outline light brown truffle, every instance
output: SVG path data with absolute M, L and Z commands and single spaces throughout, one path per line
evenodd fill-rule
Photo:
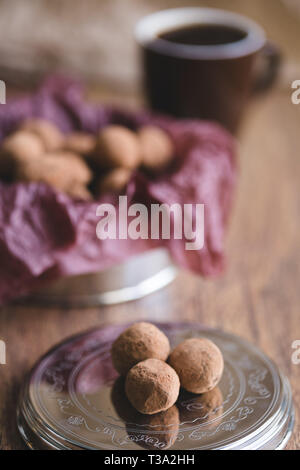
M 90 154 L 94 151 L 96 143 L 96 137 L 91 134 L 84 132 L 74 132 L 66 136 L 63 146 L 63 149 L 75 153 L 79 154 L 83 156 L 86 156 Z
M 141 147 L 142 163 L 144 167 L 153 172 L 157 172 L 165 170 L 172 161 L 174 149 L 173 148 L 173 144 L 167 133 L 158 127 L 149 125 L 141 128 L 138 133 Z
M 96 186 L 96 194 L 102 194 L 107 192 L 120 193 L 125 189 L 130 179 L 132 174 L 132 170 L 125 168 L 117 168 L 107 173 L 104 177 L 100 178 Z
M 50 152 L 45 156 L 49 159 L 54 159 L 58 160 L 64 164 L 66 169 L 70 172 L 70 176 L 74 181 L 79 182 L 83 184 L 87 184 L 91 181 L 92 177 L 92 172 L 89 167 L 86 163 L 83 158 L 76 154 L 72 152 L 64 151 L 57 151 L 55 152 Z
M 170 346 L 169 341 L 165 334 L 154 325 L 150 323 L 143 322 L 134 324 L 124 331 L 115 341 L 112 346 L 111 353 L 113 364 L 115 368 L 121 375 L 125 375 L 133 366 L 139 362 L 149 358 L 155 358 L 160 359 L 163 361 L 167 359 L 170 351 Z
M 152 415 L 168 409 L 175 404 L 178 397 L 180 386 L 179 378 L 175 370 L 166 363 L 158 359 L 151 358 L 144 361 L 140 362 L 130 369 L 126 378 L 125 389 L 127 397 L 131 403 L 140 413 Z
M 61 154 L 59 155 L 50 153 L 45 155 L 43 159 L 33 159 L 19 162 L 16 173 L 16 180 L 28 182 L 35 181 L 43 182 L 63 191 L 66 191 L 74 185 L 80 184 L 83 185 L 88 182 L 91 176 L 90 171 L 81 158 L 71 154 Z
M 169 363 L 176 371 L 179 376 L 182 387 L 188 391 L 194 393 L 204 393 L 214 388 L 218 383 L 222 376 L 224 364 L 222 354 L 218 347 L 210 340 L 203 338 L 192 338 L 184 341 L 175 348 L 170 355 L 169 359 Z
M 37 136 L 42 140 L 44 147 L 45 151 L 50 152 L 58 149 L 62 147 L 64 139 L 63 135 L 59 129 L 50 121 L 39 118 L 32 118 L 24 121 L 20 128 Z
M 143 448 L 160 450 L 170 448 L 177 438 L 180 422 L 179 415 L 179 411 L 176 405 L 174 405 L 166 411 L 151 415 L 140 414 L 131 404 L 125 394 L 125 377 L 119 376 L 114 383 L 111 390 L 111 401 L 114 407 L 116 413 L 125 423 L 128 435 L 131 441 L 135 442 Z
M 18 131 L 3 140 L 0 151 L 0 175 L 3 177 L 14 178 L 17 166 L 22 162 L 38 158 L 44 153 L 44 148 L 40 139 L 31 133 L 24 131 Z
M 97 140 L 94 159 L 99 166 L 106 168 L 115 168 L 119 167 L 132 169 L 137 167 L 140 163 L 141 158 L 139 141 L 136 134 L 132 131 L 124 127 L 116 125 L 110 125 L 101 130 Z

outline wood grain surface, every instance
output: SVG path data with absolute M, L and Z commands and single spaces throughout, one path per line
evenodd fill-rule
M 0 449 L 25 449 L 17 430 L 15 416 L 20 386 L 24 376 L 38 358 L 56 343 L 68 336 L 97 325 L 146 319 L 166 321 L 179 320 L 196 321 L 240 335 L 254 343 L 270 356 L 288 377 L 291 382 L 297 418 L 293 435 L 287 449 L 300 449 L 300 365 L 294 365 L 291 360 L 293 341 L 300 340 L 300 182 L 300 161 L 299 154 L 300 132 L 300 106 L 293 105 L 290 98 L 291 92 L 288 88 L 276 88 L 267 95 L 256 99 L 249 105 L 240 135 L 240 174 L 234 210 L 226 243 L 228 263 L 225 275 L 216 280 L 205 280 L 182 271 L 172 285 L 154 294 L 138 301 L 111 307 L 71 310 L 40 308 L 12 305 L 0 310 L 0 337 L 7 344 L 7 365 L 0 365 Z M 97 91 L 93 96 L 134 105 L 139 101 L 136 96 L 123 96 L 110 91 Z M 275 23 L 268 28 L 276 39 Z M 238 9 L 245 2 L 231 2 Z M 259 17 L 258 11 L 253 9 L 253 17 Z M 295 24 L 291 28 L 291 34 L 295 35 Z M 258 2 L 247 2 L 250 6 Z M 288 42 L 282 38 L 286 48 Z M 283 34 L 278 28 L 278 36 Z M 223 2 L 211 2 L 218 5 Z
M 293 341 L 300 338 L 300 323 L 299 318 L 300 296 L 299 282 L 300 274 L 300 195 L 299 190 L 300 176 L 299 141 L 300 107 L 291 104 L 290 94 L 275 90 L 269 95 L 254 102 L 249 107 L 240 138 L 240 175 L 236 201 L 227 240 L 228 266 L 225 275 L 216 280 L 204 280 L 185 272 L 181 273 L 172 285 L 141 300 L 112 307 L 78 310 L 43 309 L 12 305 L 0 311 L 0 336 L 7 344 L 7 364 L 0 366 L 0 448 L 5 449 L 24 449 L 16 427 L 15 415 L 20 385 L 25 374 L 38 358 L 52 346 L 67 336 L 96 325 L 145 319 L 152 320 L 177 320 L 196 321 L 240 335 L 262 348 L 282 369 L 291 381 L 297 414 L 295 430 L 288 445 L 288 449 L 300 449 L 300 429 L 299 424 L 300 402 L 300 366 L 293 365 L 291 358 Z

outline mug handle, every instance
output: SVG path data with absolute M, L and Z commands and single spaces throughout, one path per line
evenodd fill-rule
M 253 90 L 254 93 L 260 93 L 266 91 L 272 87 L 276 80 L 279 74 L 279 70 L 281 65 L 282 59 L 281 52 L 277 45 L 272 42 L 268 41 L 265 45 L 260 52 L 260 59 L 262 63 L 262 69 L 258 76 L 255 80 Z

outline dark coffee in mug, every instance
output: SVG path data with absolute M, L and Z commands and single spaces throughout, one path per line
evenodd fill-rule
M 141 47 L 145 89 L 149 104 L 153 110 L 183 118 L 201 118 L 220 122 L 232 132 L 236 131 L 248 98 L 252 90 L 255 78 L 255 63 L 258 53 L 263 50 L 265 43 L 265 36 L 263 31 L 257 24 L 241 15 L 216 9 L 196 8 L 180 8 L 161 11 L 144 18 L 138 24 L 136 30 L 136 38 Z
M 195 45 L 195 46 L 227 44 L 242 40 L 246 37 L 246 33 L 240 29 L 220 24 L 194 24 L 160 33 L 155 41 L 163 40 L 172 42 L 176 44 Z

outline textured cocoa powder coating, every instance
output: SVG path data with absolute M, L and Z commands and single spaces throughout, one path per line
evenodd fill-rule
M 156 172 L 162 171 L 168 167 L 173 157 L 173 153 L 174 151 L 172 142 L 167 133 L 158 127 L 148 125 L 150 126 L 145 126 L 140 129 L 138 134 L 141 147 L 142 163 L 144 167 L 151 171 Z
M 22 124 L 21 128 L 37 136 L 42 140 L 44 147 L 45 151 L 54 151 L 62 147 L 64 139 L 63 135 L 58 128 L 54 124 L 49 121 L 42 119 L 37 118 L 25 120 Z
M 59 162 L 64 164 L 66 173 L 66 179 L 68 175 L 77 183 L 87 184 L 91 181 L 92 177 L 92 172 L 91 170 L 83 158 L 73 152 L 61 150 L 62 151 L 50 152 L 45 155 L 45 158 L 50 159 L 54 162 Z
M 0 151 L 0 177 L 11 179 L 14 178 L 19 164 L 25 162 L 38 158 L 44 154 L 44 147 L 40 138 L 26 131 L 20 131 L 9 136 L 3 140 Z
M 203 338 L 191 338 L 179 344 L 172 352 L 169 358 L 169 363 L 176 371 L 179 376 L 182 387 L 188 391 L 194 393 L 204 393 L 213 389 L 218 383 L 222 375 L 224 366 L 223 357 L 221 352 L 217 346 L 210 340 Z
M 179 378 L 175 370 L 166 363 L 158 359 L 148 359 L 135 365 L 128 373 L 126 378 L 125 389 L 127 397 L 131 403 L 140 413 L 152 415 L 168 409 L 173 406 L 177 399 L 179 394 L 180 386 Z
M 18 163 L 15 176 L 17 181 L 23 181 L 28 182 L 37 181 L 46 183 L 60 190 L 67 191 L 74 185 L 84 185 L 89 182 L 91 175 L 90 170 L 81 158 L 75 154 L 64 152 L 54 152 L 43 155 L 45 156 L 41 159 L 30 159 Z
M 165 334 L 154 325 L 150 323 L 143 322 L 134 324 L 124 331 L 115 341 L 112 346 L 111 354 L 114 367 L 121 375 L 125 375 L 133 366 L 139 362 L 149 358 L 155 358 L 164 361 L 167 359 L 170 351 L 170 346 L 169 341 Z
M 136 134 L 132 131 L 123 126 L 111 125 L 104 128 L 99 134 L 95 151 L 95 162 L 100 166 L 106 168 L 115 168 L 119 167 L 133 169 L 139 165 L 141 159 L 139 142 Z

